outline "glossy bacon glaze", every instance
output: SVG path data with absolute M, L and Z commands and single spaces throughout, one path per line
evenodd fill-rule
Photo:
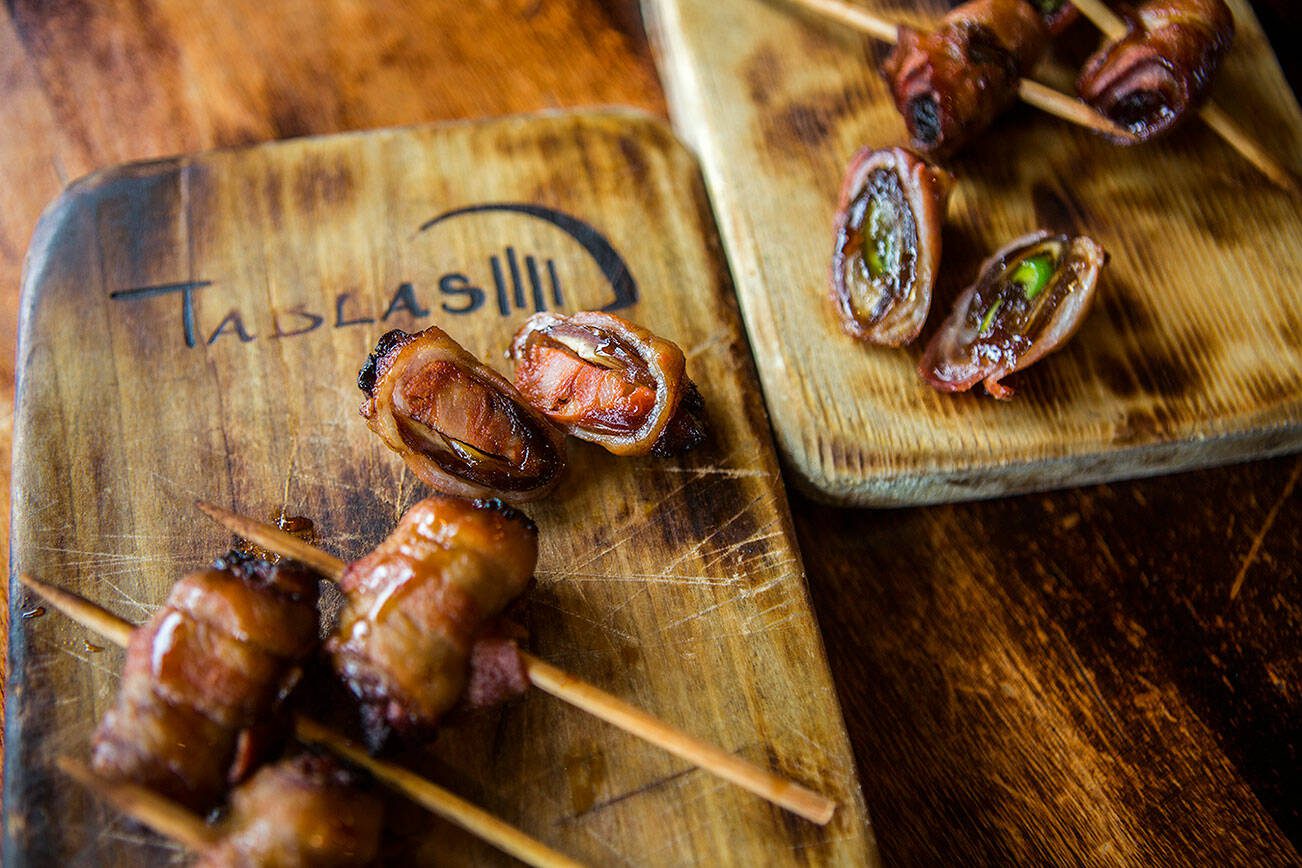
M 902 148 L 862 149 L 852 160 L 841 189 L 832 270 L 832 296 L 846 333 L 861 340 L 888 346 L 901 346 L 913 340 L 922 328 L 930 307 L 932 290 L 941 255 L 941 235 L 953 177 Z M 866 235 L 879 225 L 889 235 L 891 254 L 884 257 L 885 273 L 874 277 L 865 252 Z
M 890 84 L 898 110 L 903 114 L 914 148 L 928 155 L 944 155 L 958 150 L 969 139 L 984 129 L 1016 99 L 1019 79 L 1029 73 L 1047 49 L 1049 33 L 1044 20 L 1025 0 L 972 0 L 950 11 L 935 30 L 925 34 L 903 26 L 899 28 L 898 42 L 883 63 L 882 72 Z
M 1082 99 L 1129 131 L 1135 137 L 1118 141 L 1123 144 L 1150 140 L 1169 131 L 1204 100 L 1216 71 L 1233 40 L 1235 31 L 1233 16 L 1223 0 L 1152 0 L 1138 5 L 1130 15 L 1131 32 L 1119 41 L 1103 47 L 1086 62 L 1076 84 Z
M 474 357 L 435 326 L 413 335 L 393 330 L 382 337 L 359 374 L 358 384 L 367 397 L 361 409 L 369 427 L 392 449 L 400 455 L 418 478 L 441 492 L 464 497 L 498 497 L 518 503 L 544 496 L 557 484 L 565 468 L 565 435 L 528 404 L 507 380 Z
M 940 391 L 966 391 L 982 380 L 989 395 L 1002 399 L 1012 398 L 1013 390 L 999 382 L 1003 377 L 1027 367 L 1064 344 L 1079 328 L 1091 308 L 1102 267 L 1107 263 L 1107 254 L 1093 239 L 1037 232 L 1012 242 L 983 263 L 978 280 L 958 297 L 952 313 L 929 343 L 919 365 L 920 376 Z M 1034 302 L 1025 302 L 1007 276 L 1021 261 L 1045 250 L 1058 250 L 1052 278 Z M 993 305 L 1000 304 L 994 315 L 988 314 Z
M 432 497 L 412 506 L 389 536 L 374 551 L 348 566 L 340 584 L 347 598 L 336 632 L 327 644 L 336 671 L 360 702 L 370 743 L 379 747 L 392 730 L 407 737 L 425 734 L 463 698 L 478 639 L 498 638 L 495 620 L 529 586 L 537 560 L 537 529 L 526 516 L 498 502 L 474 502 L 452 497 Z M 502 661 L 482 658 L 478 666 L 501 667 Z M 501 646 L 484 645 L 480 653 L 501 654 Z M 500 673 L 488 677 L 497 682 Z
M 280 699 L 297 681 L 301 662 L 318 646 L 317 576 L 290 564 L 275 565 L 231 555 L 207 569 L 184 576 L 173 588 L 164 606 L 132 635 L 116 704 L 105 716 L 94 736 L 93 765 L 101 775 L 149 787 L 197 810 L 212 806 L 255 757 L 247 755 L 257 745 L 257 729 L 266 725 Z
M 678 345 L 616 315 L 600 312 L 580 312 L 568 317 L 543 312 L 530 317 L 516 334 L 510 353 L 515 363 L 515 386 L 530 404 L 571 435 L 599 445 L 616 455 L 672 454 L 697 446 L 706 436 L 702 400 L 686 372 L 684 355 Z
M 379 855 L 384 803 L 368 788 L 361 786 L 357 778 L 326 757 L 305 754 L 264 767 L 233 793 L 229 815 L 222 826 L 222 839 L 199 857 L 198 868 L 251 868 L 255 866 L 274 866 L 278 868 L 341 868 L 376 864 Z

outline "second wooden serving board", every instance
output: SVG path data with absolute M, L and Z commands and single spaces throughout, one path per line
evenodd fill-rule
M 358 418 L 357 370 L 381 332 L 438 324 L 499 370 L 513 330 L 535 309 L 612 308 L 679 342 L 708 405 L 712 436 L 700 450 L 672 460 L 622 459 L 573 441 L 569 475 L 555 495 L 526 509 L 541 526 L 541 562 L 526 608 L 537 654 L 727 749 L 833 796 L 841 807 L 826 828 L 802 821 L 538 692 L 498 711 L 444 729 L 430 751 L 414 758 L 440 782 L 560 850 L 591 864 L 847 864 L 877 859 L 846 734 L 811 610 L 762 403 L 696 164 L 664 126 L 641 115 L 606 111 L 307 139 L 116 168 L 78 182 L 46 212 L 30 252 L 24 290 L 14 471 L 12 567 L 86 595 L 135 622 L 148 618 L 178 576 L 221 553 L 231 540 L 190 505 L 202 497 L 265 520 L 282 510 L 314 519 L 322 547 L 355 558 L 383 537 L 424 490 Z M 92 729 L 114 698 L 123 655 L 14 585 L 5 761 L 6 859 L 14 863 L 120 865 L 165 862 L 170 850 L 54 771 L 60 753 L 85 758 Z M 390 864 L 499 864 L 507 857 L 400 802 L 387 834 Z
M 879 54 L 864 37 L 804 13 L 785 0 L 644 0 L 676 128 L 698 150 L 732 269 L 779 446 L 803 486 L 834 503 L 897 505 L 988 497 L 1241 460 L 1302 447 L 1302 211 L 1195 119 L 1162 143 L 1122 150 L 1084 131 L 1020 105 L 948 165 L 959 177 L 943 239 L 943 259 L 929 323 L 914 346 L 899 350 L 862 345 L 842 333 L 827 295 L 837 194 L 846 165 L 858 147 L 905 144 L 905 129 L 876 67 Z M 980 394 L 946 395 L 923 385 L 915 371 L 923 345 L 986 256 L 1007 242 L 1040 227 L 1091 234 L 1111 253 L 1094 311 L 1068 347 L 1007 381 L 1018 393 L 1008 404 Z M 1239 33 L 1213 92 L 1220 102 L 1294 172 L 1302 159 L 1302 114 L 1247 3 L 1231 0 Z M 863 5 L 892 20 L 936 21 L 951 4 L 929 0 L 863 0 Z M 1072 79 L 1061 66 L 1053 82 L 1066 91 Z M 1087 23 L 1076 41 L 1093 42 Z

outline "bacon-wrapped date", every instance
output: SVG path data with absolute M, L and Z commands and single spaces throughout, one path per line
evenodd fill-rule
M 394 530 L 374 551 L 347 567 L 340 583 L 347 599 L 337 629 L 327 643 L 335 670 L 361 704 L 368 744 L 379 748 L 392 732 L 411 739 L 426 734 L 456 705 L 480 706 L 528 685 L 513 645 L 501 632 L 496 619 L 530 585 L 537 559 L 537 529 L 525 515 L 497 501 L 474 501 L 437 495 L 411 506 Z
M 932 33 L 921 33 L 906 26 L 899 27 L 898 42 L 882 64 L 882 71 L 891 86 L 894 100 L 905 121 L 914 147 L 925 154 L 940 155 L 955 152 L 969 139 L 983 130 L 1016 99 L 1019 79 L 1030 72 L 1048 47 L 1049 32 L 1044 20 L 1025 0 L 972 0 L 950 11 Z
M 200 855 L 196 868 L 246 868 L 250 866 L 283 866 L 287 868 L 342 868 L 375 864 L 379 853 L 384 808 L 381 798 L 353 774 L 328 757 L 304 754 L 263 767 L 232 794 L 229 815 L 220 827 L 222 838 Z
M 960 295 L 950 316 L 930 342 L 919 364 L 919 373 L 931 386 L 946 392 L 966 391 L 982 380 L 989 395 L 1002 399 L 1012 398 L 1013 390 L 999 382 L 1005 376 L 1028 366 L 1063 345 L 1079 328 L 1092 304 L 1100 272 L 1108 260 L 1104 249 L 1090 238 L 1037 232 L 1012 242 L 983 263 L 978 280 Z
M 678 345 L 616 315 L 600 312 L 580 312 L 568 317 L 544 312 L 530 317 L 516 334 L 510 352 L 515 364 L 515 386 L 528 402 L 571 435 L 597 444 L 616 455 L 667 455 L 693 448 L 705 438 L 703 403 L 695 385 L 686 374 L 684 356 Z
M 855 338 L 887 346 L 901 346 L 913 340 L 922 328 L 930 307 L 932 290 L 941 255 L 941 233 L 953 177 L 902 148 L 862 149 L 852 160 L 841 190 L 832 271 L 832 296 L 845 331 Z
M 518 503 L 542 497 L 557 484 L 565 468 L 565 435 L 522 398 L 511 383 L 474 357 L 438 327 L 411 334 L 395 330 L 383 335 L 358 376 L 358 384 L 367 397 L 360 410 L 370 428 L 393 450 L 399 454 L 418 478 L 439 491 L 465 497 L 498 497 Z
M 1077 80 L 1077 89 L 1083 100 L 1132 134 L 1134 138 L 1116 139 L 1122 144 L 1151 140 L 1169 131 L 1204 100 L 1215 73 L 1234 39 L 1235 27 L 1232 14 L 1223 0 L 1150 0 L 1129 11 L 1129 35 L 1118 41 L 1105 46 L 1088 59 Z
M 232 553 L 210 568 L 187 575 L 174 586 L 164 606 L 131 636 L 117 700 L 101 722 L 93 739 L 93 766 L 103 776 L 148 787 L 199 811 L 212 806 L 245 769 L 255 763 L 259 730 L 267 725 L 277 703 L 298 680 L 301 662 L 318 646 L 317 576 L 288 562 L 274 565 Z

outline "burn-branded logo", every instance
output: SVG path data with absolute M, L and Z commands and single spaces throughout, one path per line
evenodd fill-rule
M 539 204 L 500 202 L 463 206 L 442 213 L 422 223 L 411 238 L 418 243 L 438 234 L 439 227 L 473 215 L 519 215 L 557 229 L 586 252 L 586 257 L 599 273 L 606 288 L 604 300 L 592 298 L 591 281 L 583 281 L 583 291 L 568 283 L 557 256 L 538 253 L 509 242 L 475 262 L 472 257 L 457 267 L 398 282 L 378 304 L 358 291 L 336 293 L 327 309 L 307 301 L 260 315 L 231 306 L 216 323 L 202 322 L 195 301 L 202 293 L 206 304 L 220 288 L 217 281 L 204 279 L 123 288 L 109 294 L 116 301 L 146 303 L 168 297 L 179 301 L 179 331 L 187 347 L 210 345 L 227 336 L 245 344 L 261 338 L 278 339 L 300 337 L 324 328 L 342 328 L 388 321 L 404 315 L 414 321 L 429 318 L 436 310 L 445 315 L 494 314 L 501 317 L 546 310 L 599 308 L 610 312 L 629 307 L 638 300 L 638 286 L 625 260 L 602 233 L 578 217 Z

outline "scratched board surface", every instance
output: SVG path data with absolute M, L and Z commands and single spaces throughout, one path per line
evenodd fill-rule
M 575 441 L 568 476 L 556 494 L 528 510 L 541 525 L 541 565 L 526 607 L 536 653 L 712 741 L 834 796 L 841 806 L 828 827 L 809 825 L 535 691 L 518 704 L 446 728 L 431 748 L 407 759 L 453 789 L 567 853 L 595 864 L 791 864 L 876 861 L 837 700 L 810 608 L 760 396 L 695 162 L 661 124 L 637 114 L 602 112 L 343 135 L 125 166 L 79 181 L 47 211 L 33 242 L 24 289 L 14 476 L 13 575 L 26 571 L 81 593 L 136 621 L 146 619 L 178 576 L 222 551 L 230 539 L 189 507 L 203 497 L 265 519 L 283 510 L 314 519 L 322 545 L 350 558 L 366 552 L 425 490 L 362 424 L 355 372 L 381 332 L 439 324 L 499 370 L 510 334 L 533 309 L 613 308 L 680 342 L 709 408 L 712 436 L 703 448 L 677 460 L 619 459 Z M 89 735 L 115 695 L 122 655 L 14 586 L 6 777 L 6 857 L 31 864 L 165 863 L 178 852 L 94 802 L 51 769 L 58 754 L 86 757 Z M 413 809 L 395 803 L 387 840 L 394 861 L 498 865 L 505 857 Z
M 831 502 L 890 505 L 960 500 L 1128 477 L 1256 457 L 1302 447 L 1302 210 L 1196 120 L 1165 142 L 1129 149 L 1115 148 L 1094 135 L 1020 105 L 947 166 L 959 177 L 943 238 L 943 258 L 928 325 L 919 340 L 904 350 L 868 346 L 843 334 L 827 295 L 837 196 L 844 169 L 857 148 L 905 144 L 905 129 L 876 66 L 880 52 L 859 35 L 800 11 L 786 0 L 644 0 L 676 129 L 699 153 L 779 444 L 802 487 Z M 925 343 L 990 252 L 1039 227 L 1091 234 L 1111 253 L 1094 311 L 1067 348 L 1006 381 L 1018 394 L 1005 404 L 981 394 L 946 395 L 923 384 L 915 371 Z M 1295 172 L 1302 168 L 1302 115 L 1263 34 L 1244 0 L 1231 0 L 1239 33 L 1214 90 L 1219 102 Z M 1061 90 L 1071 90 L 1072 72 L 1097 39 L 1083 21 L 1042 74 Z M 866 9 L 924 26 L 952 5 L 941 0 L 860 0 Z

